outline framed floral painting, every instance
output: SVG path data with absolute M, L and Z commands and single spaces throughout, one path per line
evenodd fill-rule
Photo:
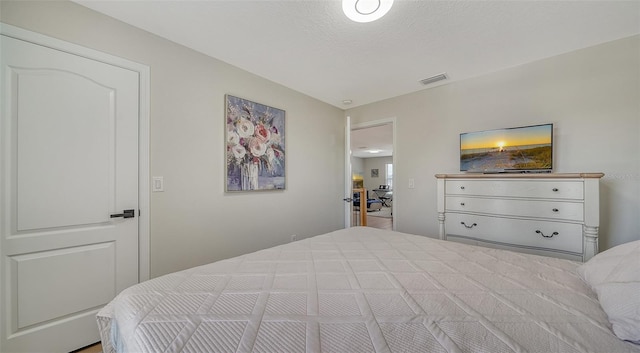
M 226 192 L 264 190 L 280 190 L 285 189 L 285 111 L 226 94 L 225 98 L 226 104 Z

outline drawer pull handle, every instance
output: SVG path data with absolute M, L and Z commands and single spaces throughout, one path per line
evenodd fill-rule
M 460 189 L 463 190 L 466 188 L 463 186 L 461 186 Z
M 541 230 L 536 230 L 535 232 L 541 235 L 546 238 L 552 238 L 554 236 L 559 234 L 558 232 L 554 232 L 550 235 L 543 235 L 545 234 L 540 231 Z
M 468 225 L 464 222 L 462 222 L 460 223 L 466 227 L 466 228 L 470 229 L 477 225 L 476 223 L 470 224 L 472 225 Z
M 465 206 L 465 203 L 463 202 L 459 204 L 462 206 Z
M 557 192 L 560 190 L 557 188 L 553 188 L 552 190 L 553 192 Z
M 553 208 L 552 211 L 555 212 L 559 212 L 559 209 L 555 208 Z

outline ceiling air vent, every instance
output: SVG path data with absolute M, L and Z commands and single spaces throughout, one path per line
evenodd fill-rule
M 446 80 L 448 78 L 446 73 L 440 73 L 442 74 L 435 75 L 431 77 L 423 79 L 419 81 L 422 85 L 428 85 L 442 80 Z

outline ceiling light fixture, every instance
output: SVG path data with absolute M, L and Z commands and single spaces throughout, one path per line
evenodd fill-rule
M 343 10 L 346 16 L 353 21 L 362 23 L 374 21 L 382 17 L 389 11 L 393 4 L 393 0 L 342 0 L 342 4 Z

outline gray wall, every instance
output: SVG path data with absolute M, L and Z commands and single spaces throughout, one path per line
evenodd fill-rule
M 151 107 L 150 156 L 152 176 L 164 176 L 165 192 L 151 194 L 150 256 L 152 277 L 177 270 L 288 242 L 293 233 L 302 238 L 342 228 L 344 223 L 343 207 L 344 161 L 344 118 L 343 111 L 277 84 L 67 1 L 43 2 L 2 0 L 0 11 L 2 22 L 126 58 L 151 67 Z M 232 194 L 224 194 L 224 97 L 227 93 L 286 110 L 287 191 Z
M 364 187 L 369 191 L 369 198 L 376 198 L 375 194 L 370 190 L 377 189 L 380 185 L 385 184 L 385 164 L 393 164 L 393 156 L 388 157 L 373 157 L 365 158 L 351 157 L 351 164 L 352 174 L 358 174 L 363 176 Z M 378 169 L 379 173 L 377 178 L 373 178 L 371 175 L 371 169 Z
M 354 175 L 358 175 L 363 177 L 363 181 L 364 179 L 364 173 L 365 169 L 364 165 L 365 159 L 363 158 L 355 157 L 351 157 L 351 164 L 352 180 Z
M 343 224 L 344 142 L 344 113 L 338 109 L 224 63 L 132 27 L 70 2 L 0 1 L 0 21 L 142 63 L 151 66 L 151 174 L 165 177 L 165 193 L 151 193 L 151 276 L 158 275 L 286 242 L 295 234 L 305 237 L 341 228 Z M 394 204 L 397 230 L 435 237 L 437 233 L 435 182 L 434 174 L 458 172 L 458 134 L 462 132 L 551 122 L 555 124 L 555 171 L 560 172 L 605 172 L 601 187 L 601 249 L 639 238 L 640 216 L 640 36 L 635 36 L 464 81 L 453 83 L 352 109 L 346 112 L 354 124 L 396 117 L 396 131 Z M 223 192 L 224 178 L 224 97 L 228 93 L 283 109 L 287 111 L 287 191 L 228 195 Z M 407 189 L 408 178 L 415 178 L 415 190 Z
M 393 164 L 393 157 L 389 156 L 390 157 L 378 157 L 364 158 L 364 184 L 366 189 L 369 190 L 377 189 L 381 185 L 386 184 L 385 177 L 385 164 Z M 371 169 L 378 169 L 378 178 L 371 177 Z M 375 194 L 370 192 L 370 197 L 375 198 Z
M 455 173 L 459 171 L 459 133 L 464 132 L 554 122 L 554 167 L 556 172 L 605 172 L 605 177 L 601 181 L 601 211 L 600 250 L 640 238 L 640 36 L 634 36 L 486 75 L 351 109 L 346 112 L 353 124 L 396 117 L 396 129 L 394 206 L 397 230 L 434 237 L 438 233 L 436 206 L 436 173 Z M 415 189 L 410 191 L 407 187 L 409 178 L 415 178 Z

